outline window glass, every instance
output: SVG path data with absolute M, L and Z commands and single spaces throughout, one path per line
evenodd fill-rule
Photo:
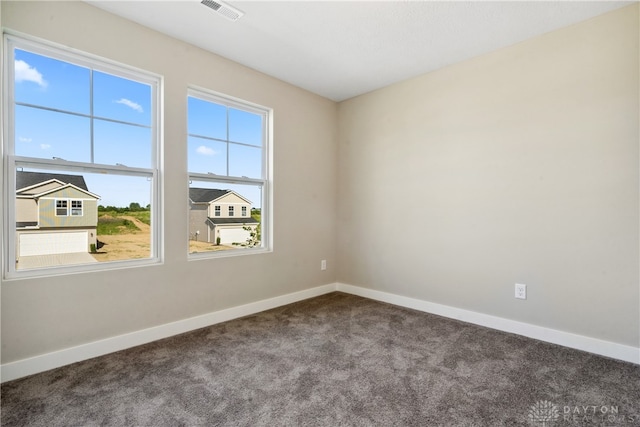
M 192 181 L 189 190 L 190 195 L 189 210 L 189 243 L 190 253 L 206 253 L 262 247 L 262 188 L 258 185 L 227 184 L 203 181 Z M 219 209 L 215 209 L 212 216 L 208 214 L 209 204 L 210 199 L 219 200 L 220 203 L 234 203 L 234 206 L 228 206 L 221 215 Z M 245 217 L 234 216 L 230 213 L 234 211 L 237 205 L 246 208 L 249 215 Z
M 189 136 L 188 141 L 189 171 L 201 173 L 211 173 L 217 175 L 227 175 L 227 144 L 224 142 L 206 139 L 193 136 Z
M 253 178 L 260 178 L 262 171 L 262 151 L 260 148 L 235 144 L 230 144 L 229 151 L 229 175 Z
M 94 70 L 93 77 L 94 116 L 149 126 L 151 125 L 151 87 L 150 85 L 115 76 Z
M 18 105 L 29 104 L 77 113 L 90 114 L 90 69 L 46 56 L 15 48 L 14 69 L 14 86 L 15 100 Z
M 92 58 L 24 40 L 13 36 L 5 36 L 8 48 L 5 52 L 7 63 L 15 63 L 9 90 L 3 93 L 15 119 L 5 127 L 5 161 L 13 178 L 5 183 L 7 193 L 16 195 L 9 198 L 6 223 L 12 224 L 7 241 L 5 276 L 46 275 L 54 269 L 86 270 L 100 267 L 102 263 L 141 260 L 157 263 L 160 243 L 157 198 L 153 194 L 159 194 L 158 143 L 156 139 L 158 78 L 153 76 Z
M 266 237 L 268 233 L 265 218 L 269 213 L 266 208 L 268 182 L 266 161 L 268 110 L 205 92 L 190 90 L 188 100 L 188 163 L 190 180 L 189 191 L 189 251 L 193 254 L 228 254 L 231 250 L 268 249 Z
M 262 145 L 262 116 L 258 114 L 253 113 L 232 108 L 229 108 L 229 140 L 235 142 L 253 145 L 259 147 Z
M 80 200 L 72 200 L 71 202 L 72 206 L 71 215 L 74 216 L 81 216 L 82 214 L 82 201 Z
M 15 154 L 21 156 L 50 159 L 57 157 L 68 161 L 91 162 L 90 128 L 91 123 L 89 118 L 24 106 L 16 105 L 14 110 L 15 118 L 14 128 L 15 132 Z
M 56 203 L 56 215 L 59 216 L 67 216 L 68 210 L 68 202 L 65 200 L 57 200 Z
M 152 136 L 150 128 L 99 120 L 94 120 L 94 159 L 96 163 L 112 165 L 121 164 L 130 167 L 150 168 L 152 164 Z
M 193 97 L 188 97 L 189 121 L 189 133 L 195 135 L 222 140 L 227 140 L 227 110 L 225 106 L 217 104 Z

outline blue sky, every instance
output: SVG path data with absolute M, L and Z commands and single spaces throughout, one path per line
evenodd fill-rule
M 18 104 L 29 104 L 65 111 L 60 112 L 15 105 L 15 155 L 50 159 L 55 156 L 67 160 L 111 165 L 120 164 L 132 167 L 151 167 L 152 134 L 151 86 L 94 70 L 93 75 L 93 106 L 91 104 L 91 71 L 86 68 L 22 50 L 15 49 L 15 99 Z M 189 117 L 187 143 L 190 172 L 261 178 L 262 151 L 261 147 L 262 119 L 260 115 L 219 105 L 190 97 L 188 101 Z M 145 178 L 93 174 L 83 173 L 89 190 L 100 196 L 102 205 L 127 206 L 133 201 L 145 206 L 150 203 L 150 184 Z M 233 186 L 226 184 L 204 184 L 200 182 L 193 184 L 203 187 L 233 189 L 251 200 L 254 206 L 260 206 L 260 190 L 252 186 Z M 93 107 L 93 126 L 93 160 L 91 156 L 91 119 L 81 115 L 91 115 Z M 210 138 L 235 141 L 241 144 L 230 144 Z

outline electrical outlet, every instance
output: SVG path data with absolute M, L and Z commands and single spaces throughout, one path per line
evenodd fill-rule
M 321 270 L 325 270 L 327 269 L 327 265 L 326 260 L 321 260 Z
M 515 287 L 515 298 L 520 299 L 526 299 L 526 284 L 517 284 L 516 282 Z

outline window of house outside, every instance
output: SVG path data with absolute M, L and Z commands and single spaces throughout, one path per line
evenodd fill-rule
M 68 204 L 67 200 L 57 200 L 56 203 L 56 215 L 59 216 L 67 216 L 68 212 Z
M 3 190 L 8 207 L 5 211 L 4 274 L 6 278 L 47 275 L 110 268 L 105 264 L 124 263 L 132 266 L 160 262 L 160 152 L 158 103 L 161 77 L 132 67 L 41 41 L 5 34 L 5 68 L 6 84 L 3 90 L 3 105 L 7 112 L 4 118 L 4 161 L 8 168 Z
M 189 199 L 189 245 L 190 259 L 217 256 L 226 256 L 267 251 L 271 249 L 270 236 L 270 142 L 271 110 L 248 102 L 232 98 L 203 89 L 190 88 L 188 94 L 188 137 Z
M 74 216 L 82 216 L 82 201 L 80 200 L 72 200 L 71 203 L 71 215 Z

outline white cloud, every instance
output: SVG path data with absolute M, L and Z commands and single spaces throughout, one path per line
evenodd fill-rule
M 48 144 L 40 144 L 40 148 L 43 150 L 46 150 L 50 148 L 52 146 Z
M 116 103 L 125 105 L 138 112 L 142 114 L 143 110 L 142 106 L 135 102 L 125 98 L 121 98 L 120 100 L 114 101 Z
M 15 82 L 21 82 L 26 81 L 33 82 L 37 84 L 43 88 L 47 88 L 47 82 L 43 78 L 42 74 L 35 68 L 31 66 L 23 60 L 15 60 Z
M 32 141 L 32 140 L 33 139 L 24 137 L 20 137 L 17 139 L 21 142 L 23 142 L 28 143 Z
M 203 145 L 201 146 L 200 146 L 196 149 L 197 153 L 208 156 L 212 156 L 218 153 L 211 148 Z

